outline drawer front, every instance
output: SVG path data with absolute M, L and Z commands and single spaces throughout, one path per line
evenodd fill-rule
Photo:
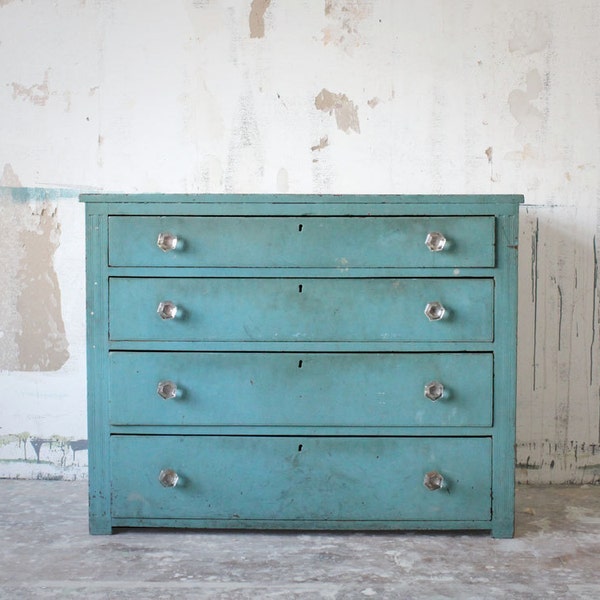
M 398 267 L 494 267 L 494 217 L 172 217 L 136 217 L 114 216 L 109 218 L 109 262 L 110 266 L 289 267 L 337 268 Z M 424 244 L 430 232 L 441 233 L 447 241 L 442 251 L 432 251 Z M 177 245 L 174 250 L 162 251 L 157 245 L 159 233 L 168 233 L 177 237 Z
M 334 341 L 350 342 L 369 341 L 491 341 L 493 337 L 493 301 L 494 285 L 492 279 L 407 279 L 369 278 L 357 279 L 231 278 L 110 278 L 109 284 L 110 340 L 168 341 L 267 341 L 271 342 Z M 442 319 L 430 321 L 424 312 L 427 303 L 439 302 L 447 309 Z M 162 320 L 156 309 L 164 301 L 172 301 L 178 308 L 175 318 Z
M 112 516 L 129 518 L 250 519 L 347 520 L 398 520 L 402 519 L 489 520 L 491 516 L 491 440 L 487 438 L 403 438 L 182 436 L 111 436 Z M 441 472 L 447 487 L 433 492 L 423 485 L 425 474 L 432 471 Z M 172 469 L 180 476 L 176 487 L 163 487 L 159 481 L 160 471 Z
M 492 421 L 493 356 L 489 353 L 371 353 L 263 353 L 111 352 L 109 360 L 110 398 L 110 420 L 113 425 L 156 425 L 387 426 L 490 426 Z

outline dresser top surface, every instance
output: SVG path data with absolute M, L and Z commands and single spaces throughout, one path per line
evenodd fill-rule
M 524 197 L 518 194 L 504 195 L 469 194 L 433 195 L 416 195 L 326 194 L 151 194 L 147 193 L 139 194 L 126 194 L 112 193 L 110 194 L 84 194 L 80 195 L 80 201 L 87 203 L 99 203 L 182 204 L 249 204 L 253 203 L 270 204 L 326 204 L 352 204 L 395 205 L 411 204 L 426 205 L 475 204 L 479 205 L 506 204 L 512 205 L 523 203 Z

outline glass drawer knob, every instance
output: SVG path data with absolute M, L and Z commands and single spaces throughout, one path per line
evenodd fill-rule
M 434 231 L 427 234 L 425 242 L 430 251 L 434 252 L 438 252 L 443 250 L 446 245 L 447 240 L 443 234 L 439 232 Z
M 178 240 L 177 236 L 167 232 L 162 232 L 158 234 L 157 245 L 162 251 L 166 252 L 177 249 Z
M 432 302 L 427 304 L 424 312 L 428 319 L 431 321 L 441 320 L 444 316 L 446 312 L 445 307 L 439 302 Z
M 432 471 L 425 474 L 423 482 L 424 486 L 431 491 L 435 491 L 440 489 L 445 486 L 445 482 L 443 477 L 440 473 L 435 471 Z
M 444 388 L 443 384 L 437 381 L 432 381 L 425 385 L 424 392 L 425 397 L 432 401 L 436 401 L 442 398 L 444 394 Z
M 178 484 L 179 480 L 179 475 L 172 469 L 164 469 L 160 471 L 158 479 L 160 483 L 163 487 L 170 488 L 174 487 Z
M 157 392 L 159 396 L 166 400 L 176 398 L 178 389 L 176 383 L 170 380 L 159 381 L 157 388 Z
M 157 310 L 158 315 L 164 320 L 173 319 L 177 316 L 178 311 L 178 307 L 174 303 L 170 301 L 164 301 L 159 303 Z

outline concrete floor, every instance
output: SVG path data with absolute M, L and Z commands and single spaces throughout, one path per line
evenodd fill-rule
M 519 487 L 517 494 L 517 528 L 515 540 L 495 540 L 482 533 L 459 534 L 269 533 L 127 530 L 111 536 L 88 536 L 86 482 L 0 480 L 0 599 L 23 600 L 42 598 L 115 599 L 253 599 L 282 598 L 332 599 L 375 598 L 379 599 L 442 598 L 463 599 L 600 598 L 600 486 L 564 487 Z

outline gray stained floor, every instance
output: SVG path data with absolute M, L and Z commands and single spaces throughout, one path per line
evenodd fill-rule
M 524 598 L 600 598 L 600 487 L 519 487 L 517 493 L 516 538 L 496 541 L 485 534 L 365 533 L 332 534 L 126 530 L 111 536 L 89 536 L 87 530 L 86 482 L 0 480 L 0 599 L 75 598 L 87 600 L 106 599 L 294 599 L 359 599 L 450 598 L 455 599 Z

